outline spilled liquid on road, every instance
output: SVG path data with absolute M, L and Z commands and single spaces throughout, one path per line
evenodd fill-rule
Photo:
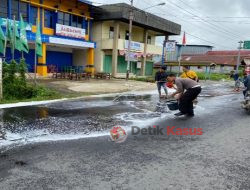
M 122 126 L 128 129 L 132 126 L 144 127 L 155 123 L 160 120 L 165 120 L 169 118 L 173 118 L 173 111 L 168 110 L 165 99 L 160 101 L 156 91 L 153 92 L 143 93 L 124 94 L 114 97 L 89 98 L 85 99 L 59 102 L 43 105 L 3 109 L 1 110 L 2 130 L 5 139 L 0 140 L 0 148 L 5 147 L 10 147 L 29 143 L 50 141 L 65 140 L 94 137 L 109 135 L 109 130 L 115 126 Z M 204 88 L 200 100 L 203 100 L 207 97 L 218 96 L 218 92 L 210 90 L 214 87 L 210 86 Z M 198 105 L 196 109 L 199 110 L 199 114 L 206 110 L 204 106 Z

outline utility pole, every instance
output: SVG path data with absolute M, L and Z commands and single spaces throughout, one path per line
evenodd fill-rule
M 129 78 L 130 67 L 131 49 L 132 34 L 132 30 L 133 14 L 133 0 L 130 0 L 131 4 L 131 8 L 129 12 L 129 34 L 128 49 L 127 63 L 127 67 L 126 80 L 130 79 Z
M 244 42 L 242 41 L 237 42 L 239 43 L 239 48 L 237 49 L 239 49 L 238 53 L 237 64 L 236 72 L 238 75 L 239 71 L 239 67 L 241 63 L 240 62 L 241 53 L 242 45 Z
M 178 59 L 178 76 L 180 76 L 181 72 L 181 62 L 182 56 L 182 52 L 183 44 L 182 46 L 181 44 L 180 48 L 179 52 L 180 51 Z
M 165 38 L 163 42 L 162 56 L 162 60 L 160 61 L 163 63 L 161 63 L 163 67 L 165 60 L 165 53 L 166 45 L 168 40 L 168 36 L 165 36 Z

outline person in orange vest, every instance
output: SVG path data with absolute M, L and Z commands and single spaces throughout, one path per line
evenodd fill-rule
M 191 70 L 190 70 L 188 66 L 183 66 L 182 70 L 183 68 L 183 72 L 180 77 L 181 78 L 189 78 L 197 82 L 198 82 L 198 77 L 196 73 L 197 72 L 195 72 Z

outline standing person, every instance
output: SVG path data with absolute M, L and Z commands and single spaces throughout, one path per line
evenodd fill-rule
M 240 90 L 240 81 L 239 74 L 234 71 L 232 71 L 230 77 L 234 79 L 235 83 L 234 91 L 239 92 Z
M 163 86 L 163 88 L 167 97 L 168 93 L 166 85 L 167 75 L 166 71 L 166 67 L 164 66 L 162 66 L 158 72 L 156 72 L 155 76 L 155 80 L 157 84 L 157 87 L 160 99 L 162 97 L 161 93 L 161 89 Z
M 170 74 L 167 78 L 168 81 L 170 82 L 174 82 L 177 87 L 177 91 L 170 96 L 173 97 L 178 94 L 179 94 L 178 98 L 179 102 L 179 108 L 180 112 L 174 115 L 179 116 L 186 115 L 192 117 L 194 116 L 193 105 L 193 100 L 195 100 L 200 93 L 201 91 L 201 86 L 195 81 L 191 79 L 187 78 L 177 78 L 175 74 Z
M 247 91 L 250 91 L 250 75 L 248 75 L 245 71 L 244 73 L 244 77 L 243 81 L 245 88 L 243 91 L 244 98 L 246 95 Z
M 182 68 L 183 72 L 180 77 L 183 78 L 189 78 L 193 80 L 198 82 L 198 77 L 195 71 L 190 70 L 188 66 L 183 66 Z

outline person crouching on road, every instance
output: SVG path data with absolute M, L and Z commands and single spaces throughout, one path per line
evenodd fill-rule
M 183 72 L 180 77 L 181 78 L 189 78 L 197 82 L 199 81 L 197 80 L 199 80 L 197 75 L 195 71 L 190 70 L 188 66 L 183 66 L 182 68 Z
M 157 84 L 157 87 L 160 99 L 162 97 L 161 92 L 161 91 L 162 86 L 165 92 L 167 98 L 168 93 L 166 85 L 167 75 L 166 71 L 166 67 L 164 66 L 162 66 L 158 72 L 156 72 L 155 76 L 155 80 Z
M 179 104 L 179 108 L 180 112 L 174 115 L 179 116 L 185 115 L 193 117 L 194 116 L 193 105 L 193 100 L 195 100 L 201 92 L 201 86 L 195 81 L 189 78 L 177 78 L 175 74 L 170 74 L 169 76 L 168 74 L 167 80 L 170 82 L 174 82 L 177 87 L 177 91 L 175 93 L 171 94 L 171 97 L 173 97 L 178 94 L 181 94 L 178 96 Z

